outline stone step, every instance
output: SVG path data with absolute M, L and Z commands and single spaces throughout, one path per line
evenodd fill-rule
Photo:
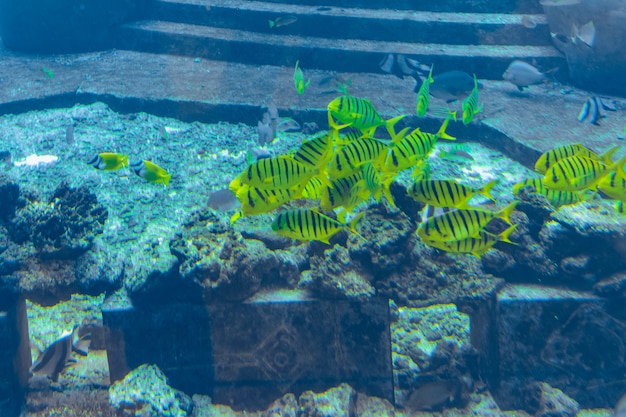
M 531 15 L 488 13 L 448 13 L 428 11 L 400 10 L 379 10 L 355 8 L 319 7 L 308 5 L 281 4 L 244 0 L 232 0 L 208 7 L 204 0 L 156 0 L 147 19 L 217 27 L 263 33 L 338 39 L 352 39 L 442 44 L 543 45 L 551 45 L 548 26 L 544 15 Z M 280 27 L 270 27 L 269 21 L 281 17 L 289 16 L 297 19 L 294 23 Z M 521 19 L 524 15 L 537 25 L 533 28 L 525 27 Z
M 448 11 L 482 13 L 486 12 L 495 13 L 543 13 L 543 9 L 538 0 L 425 0 L 391 0 L 384 3 L 389 9 L 408 10 L 431 11 L 450 12 Z M 380 0 L 299 0 L 298 3 L 304 5 L 343 8 L 351 7 L 379 9 L 381 5 Z M 291 2 L 294 0 L 262 0 L 271 3 L 282 4 Z
M 121 29 L 117 47 L 123 49 L 188 56 L 257 65 L 293 66 L 298 59 L 301 67 L 346 72 L 380 73 L 379 62 L 387 53 L 401 53 L 428 64 L 434 64 L 439 72 L 460 69 L 484 79 L 501 79 L 502 73 L 513 59 L 534 60 L 541 68 L 550 68 L 564 65 L 563 57 L 553 48 L 548 46 L 492 45 L 467 45 L 433 44 L 345 39 L 332 39 L 315 37 L 289 36 L 163 21 L 142 21 L 125 24 Z

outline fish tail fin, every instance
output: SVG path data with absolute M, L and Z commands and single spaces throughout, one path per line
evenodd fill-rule
M 171 172 L 163 177 L 162 181 L 165 186 L 168 186 L 170 180 L 172 176 Z
M 121 163 L 122 167 L 128 167 L 128 160 L 129 156 L 128 154 L 124 154 L 123 156 L 122 154 Z
M 399 132 L 393 135 L 392 138 L 391 137 L 393 143 L 397 143 L 401 141 L 406 135 L 407 132 L 409 131 L 410 127 L 406 127 Z
M 509 237 L 516 229 L 518 225 L 516 224 L 509 227 L 501 233 L 498 236 L 498 240 L 501 241 L 516 245 L 518 245 L 518 243 L 516 243 L 510 240 Z
M 360 221 L 361 221 L 365 214 L 365 211 L 362 211 L 350 221 L 351 222 L 347 224 L 348 229 L 352 232 L 362 237 L 358 232 L 356 229 L 356 227 Z
M 625 156 L 613 164 L 609 167 L 608 171 L 615 171 L 617 175 L 621 178 L 626 181 L 626 173 L 625 169 L 626 161 L 626 156 Z
M 622 147 L 620 145 L 614 146 L 616 147 L 611 148 L 605 152 L 600 155 L 600 158 L 602 162 L 609 166 L 613 164 L 613 162 L 611 159 L 615 152 L 617 152 Z
M 385 178 L 382 182 L 383 193 L 390 204 L 394 207 L 396 207 L 396 205 L 390 190 L 391 183 L 395 180 L 394 175 L 390 174 L 387 174 L 387 178 Z
M 233 214 L 230 219 L 230 223 L 231 225 L 241 218 L 245 216 L 244 215 L 242 211 L 238 211 Z
M 434 64 L 432 64 L 427 78 L 428 82 L 433 83 L 434 81 L 434 77 L 433 79 L 432 75 Z
M 512 225 L 510 218 L 511 213 L 512 213 L 519 202 L 519 200 L 516 200 L 501 210 L 497 213 L 497 217 L 499 217 L 510 225 Z
M 442 124 L 439 130 L 436 135 L 438 138 L 450 140 L 456 140 L 456 138 L 451 136 L 446 133 L 446 129 L 449 123 L 449 121 L 451 117 L 447 117 Z
M 388 132 L 392 139 L 393 140 L 396 136 L 400 135 L 395 133 L 395 126 L 397 122 L 404 118 L 407 115 L 401 114 L 403 115 L 400 115 L 385 121 L 385 126 Z
M 492 188 L 497 184 L 497 180 L 492 180 L 486 184 L 481 188 L 478 191 L 480 194 L 486 197 L 495 202 L 496 201 L 494 197 L 490 193 Z
M 337 124 L 334 120 L 330 112 L 328 112 L 328 123 L 330 128 L 333 129 L 338 132 L 339 130 L 350 126 L 353 123 L 349 123 L 341 125 Z
M 272 28 L 275 26 L 275 21 L 271 20 L 269 20 L 269 27 Z

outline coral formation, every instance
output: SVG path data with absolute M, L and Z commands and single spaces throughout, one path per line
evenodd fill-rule
M 148 416 L 171 417 L 183 417 L 191 415 L 193 411 L 193 400 L 183 393 L 168 386 L 166 377 L 156 365 L 142 365 L 132 371 L 121 381 L 113 383 L 109 389 L 110 402 L 119 412 L 123 416 Z

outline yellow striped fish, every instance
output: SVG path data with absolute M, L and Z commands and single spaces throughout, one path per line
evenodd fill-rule
M 614 207 L 617 213 L 622 214 L 626 214 L 626 212 L 625 205 L 626 207 L 625 201 L 619 201 L 619 200 L 614 203 Z
M 314 176 L 320 173 L 319 169 L 314 169 L 294 160 L 288 156 L 283 155 L 275 157 L 261 159 L 249 165 L 243 172 L 230 183 L 229 189 L 236 193 L 241 186 L 246 184 L 252 186 L 262 188 L 289 188 L 297 186 L 301 183 L 305 183 Z M 320 175 L 320 179 L 324 182 L 325 178 Z
M 326 186 L 322 187 L 320 194 L 320 206 L 322 210 L 329 211 L 342 206 L 349 210 L 355 207 L 363 201 L 369 198 L 369 193 L 366 191 L 364 177 L 362 169 L 359 169 L 356 173 L 344 178 L 339 178 L 331 181 L 331 187 Z
M 346 145 L 339 148 L 332 157 L 328 169 L 328 176 L 332 179 L 344 178 L 357 172 L 360 166 L 368 162 L 373 162 L 380 159 L 387 147 L 385 143 L 377 139 L 363 137 L 353 141 Z
M 429 219 L 418 227 L 417 234 L 422 240 L 429 241 L 447 242 L 464 239 L 472 237 L 478 237 L 480 231 L 494 218 L 499 218 L 511 224 L 509 217 L 519 201 L 515 201 L 501 210 L 496 212 L 479 209 L 461 209 L 450 211 Z
M 251 186 L 245 184 L 236 192 L 236 198 L 241 204 L 241 210 L 231 217 L 231 224 L 241 217 L 256 215 L 269 212 L 289 201 L 300 198 L 304 187 L 300 185 L 297 189 L 277 188 L 262 188 Z
M 611 157 L 616 151 L 620 149 L 620 146 L 613 147 L 601 155 L 599 155 L 579 143 L 574 143 L 557 147 L 542 154 L 535 163 L 535 171 L 541 174 L 545 174 L 548 169 L 556 163 L 561 160 L 571 156 L 582 156 L 602 162 L 608 165 L 612 165 Z
M 612 199 L 626 201 L 626 179 L 619 177 L 615 171 L 612 171 L 606 176 L 598 183 L 598 189 Z
M 430 96 L 430 86 L 434 81 L 432 74 L 433 66 L 431 65 L 430 71 L 427 77 L 422 84 L 418 92 L 416 106 L 416 113 L 419 117 L 423 117 L 426 113 L 428 109 Z
M 333 148 L 333 144 L 330 133 L 325 133 L 318 135 L 311 139 L 305 140 L 302 142 L 298 150 L 292 156 L 293 160 L 312 168 L 319 168 L 327 164 L 332 154 Z
M 501 241 L 517 245 L 516 243 L 511 241 L 509 237 L 515 230 L 518 225 L 512 225 L 501 233 L 497 235 L 486 232 L 480 232 L 478 237 L 472 237 L 456 241 L 445 242 L 433 241 L 424 241 L 425 244 L 448 252 L 457 253 L 469 253 L 477 257 L 480 257 L 494 246 L 497 242 Z
M 385 172 L 397 172 L 414 166 L 417 162 L 426 158 L 433 149 L 438 139 L 456 140 L 445 132 L 449 122 L 449 117 L 443 123 L 438 132 L 434 134 L 430 133 L 424 132 L 417 128 L 410 133 L 399 140 L 396 140 L 387 152 L 383 162 L 381 170 Z
M 478 84 L 477 79 L 474 73 L 474 86 L 471 92 L 468 97 L 464 100 L 462 104 L 463 116 L 463 123 L 466 125 L 470 123 L 473 120 L 474 116 L 482 111 L 484 103 L 479 106 L 478 103 Z
M 302 198 L 307 198 L 315 200 L 320 199 L 321 191 L 322 187 L 326 187 L 325 186 L 319 177 L 312 177 L 308 182 L 304 188 L 302 192 Z
M 469 200 L 477 194 L 481 194 L 495 202 L 490 192 L 497 182 L 496 180 L 491 181 L 480 188 L 475 188 L 460 184 L 452 180 L 425 180 L 416 182 L 407 190 L 407 194 L 412 198 L 424 204 L 431 205 L 435 207 L 446 207 L 459 208 L 466 207 Z
M 358 235 L 356 230 L 356 226 L 366 212 L 359 213 L 349 224 L 340 222 L 320 213 L 314 209 L 299 209 L 280 212 L 271 224 L 272 230 L 280 235 L 295 239 L 304 241 L 315 240 L 328 244 L 330 238 L 343 229 L 347 229 Z
M 625 178 L 624 166 L 626 163 L 626 157 L 621 159 L 613 165 L 608 166 L 599 161 L 581 156 L 575 155 L 559 161 L 548 169 L 543 177 L 542 182 L 547 188 L 556 190 L 567 191 L 578 191 L 594 187 L 606 176 L 613 172 L 617 172 L 620 177 Z
M 341 96 L 332 100 L 328 105 L 328 118 L 329 124 L 333 129 L 338 130 L 348 126 L 358 129 L 369 136 L 372 136 L 377 127 L 384 125 L 392 137 L 396 136 L 393 126 L 405 116 L 401 115 L 386 121 L 377 112 L 369 100 L 351 96 Z M 344 125 L 339 125 L 336 120 Z
M 586 198 L 583 192 L 562 191 L 549 189 L 544 186 L 541 178 L 533 178 L 531 179 L 527 179 L 513 186 L 513 195 L 517 196 L 522 188 L 527 187 L 533 188 L 536 194 L 543 195 L 546 199 L 553 207 L 558 208 L 564 205 L 569 205 L 576 204 L 585 200 Z

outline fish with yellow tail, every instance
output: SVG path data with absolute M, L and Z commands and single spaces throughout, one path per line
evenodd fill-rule
M 303 94 L 310 83 L 310 80 L 306 81 L 305 83 L 304 78 L 302 71 L 299 66 L 299 61 L 300 60 L 296 61 L 294 73 L 293 77 L 295 88 L 298 94 Z
M 310 139 L 305 139 L 301 144 L 298 150 L 292 156 L 293 160 L 315 169 L 327 164 L 331 157 L 333 149 L 333 140 L 330 132 L 326 133 L 320 134 Z
M 330 128 L 337 130 L 350 126 L 359 130 L 369 137 L 373 136 L 376 129 L 381 126 L 385 127 L 392 138 L 399 136 L 394 129 L 395 124 L 406 115 L 400 115 L 388 120 L 384 120 L 376 110 L 369 100 L 351 96 L 341 96 L 332 100 L 328 105 L 328 119 Z
M 382 165 L 381 170 L 385 172 L 398 172 L 413 167 L 420 161 L 426 158 L 433 149 L 438 139 L 457 140 L 445 132 L 449 122 L 449 118 L 447 118 L 442 125 L 437 133 L 422 132 L 419 128 L 414 129 L 411 133 L 401 138 L 394 140 L 388 150 Z
M 494 218 L 499 218 L 511 225 L 510 216 L 519 201 L 515 201 L 510 204 L 501 210 L 496 212 L 482 209 L 460 209 L 446 212 L 438 216 L 430 218 L 418 227 L 417 233 L 420 238 L 425 241 L 449 242 L 474 237 L 478 237 L 483 228 Z
M 418 92 L 416 106 L 416 113 L 419 117 L 423 117 L 426 113 L 428 109 L 430 96 L 430 86 L 434 81 L 432 74 L 433 66 L 431 66 L 430 71 L 427 77 L 422 84 Z
M 512 191 L 513 195 L 517 196 L 523 188 L 533 189 L 536 194 L 543 195 L 546 199 L 554 208 L 558 208 L 564 205 L 573 205 L 590 199 L 592 195 L 585 194 L 585 192 L 580 192 L 562 191 L 549 189 L 544 186 L 541 178 L 530 178 L 514 185 Z
M 297 188 L 302 184 L 307 182 L 313 177 L 320 174 L 320 169 L 310 167 L 301 163 L 286 155 L 279 155 L 281 156 L 260 159 L 249 165 L 241 174 L 230 182 L 229 189 L 235 193 L 244 185 L 248 185 L 260 188 Z M 326 184 L 330 184 L 325 175 L 319 175 L 320 180 Z
M 622 201 L 626 201 L 626 179 L 619 177 L 616 172 L 612 171 L 598 183 L 598 188 L 602 193 L 606 194 L 609 198 Z
M 128 154 L 112 153 L 100 153 L 90 160 L 88 164 L 93 166 L 94 168 L 102 170 L 117 170 L 128 166 Z
M 542 180 L 543 185 L 549 189 L 565 191 L 579 191 L 596 187 L 598 183 L 612 172 L 616 172 L 620 178 L 626 179 L 626 172 L 624 172 L 624 167 L 626 163 L 626 157 L 624 157 L 612 165 L 607 165 L 597 160 L 582 156 L 575 155 L 561 160 L 547 170 Z
M 471 123 L 475 116 L 483 110 L 484 103 L 479 106 L 478 101 L 479 100 L 478 93 L 479 88 L 477 79 L 474 73 L 474 86 L 469 96 L 464 100 L 462 104 L 463 116 L 462 120 L 465 125 Z
M 304 182 L 297 187 L 292 189 L 286 188 L 261 188 L 245 184 L 237 191 L 236 196 L 241 205 L 241 209 L 232 216 L 230 220 L 231 224 L 240 218 L 243 217 L 267 213 L 292 200 L 300 198 L 306 183 Z
M 163 168 L 152 162 L 147 160 L 143 160 L 132 164 L 130 166 L 133 172 L 147 181 L 160 184 L 167 186 L 171 178 L 172 174 Z
M 366 212 L 361 212 L 348 223 L 343 223 L 333 219 L 321 213 L 315 209 L 299 209 L 285 211 L 278 214 L 271 225 L 273 231 L 280 235 L 294 239 L 305 241 L 316 240 L 328 244 L 330 238 L 340 231 L 346 229 L 358 235 L 356 227 Z
M 472 197 L 476 195 L 480 194 L 494 201 L 496 201 L 490 193 L 491 189 L 496 185 L 497 181 L 495 180 L 489 182 L 480 188 L 475 188 L 464 185 L 452 180 L 424 180 L 414 182 L 412 186 L 407 190 L 407 194 L 412 198 L 422 203 L 436 207 L 449 208 L 465 208 Z
M 382 159 L 387 148 L 387 144 L 379 140 L 372 138 L 363 137 L 349 143 L 349 144 L 341 147 L 335 152 L 330 161 L 328 169 L 328 174 L 331 179 L 345 178 L 356 173 L 362 165 L 371 161 L 376 166 L 378 162 Z
M 543 174 L 552 166 L 559 161 L 566 158 L 577 155 L 600 161 L 607 165 L 612 165 L 612 160 L 611 159 L 614 153 L 620 149 L 620 146 L 615 146 L 604 153 L 600 155 L 592 151 L 579 143 L 573 143 L 556 147 L 543 153 L 536 162 L 534 167 L 536 172 Z
M 512 225 L 498 235 L 482 231 L 479 233 L 478 237 L 471 237 L 455 241 L 444 242 L 436 241 L 431 241 L 423 240 L 425 244 L 436 248 L 442 250 L 453 253 L 468 253 L 479 258 L 493 247 L 496 243 L 501 241 L 516 245 L 518 244 L 512 241 L 508 238 L 515 230 L 518 225 Z

